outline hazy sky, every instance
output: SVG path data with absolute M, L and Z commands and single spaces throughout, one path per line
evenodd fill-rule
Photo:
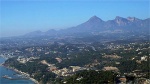
M 95 15 L 99 17 L 103 20 L 105 21 L 114 19 L 117 16 L 125 17 L 125 18 L 129 16 L 133 17 L 133 16 L 141 19 L 145 19 L 150 17 L 150 1 L 148 0 L 0 0 L 0 36 L 2 37 L 7 36 L 11 36 L 22 35 L 28 32 L 39 30 L 44 31 L 46 31 L 50 29 L 57 29 L 68 28 L 74 26 L 75 26 L 86 21 L 91 17 Z

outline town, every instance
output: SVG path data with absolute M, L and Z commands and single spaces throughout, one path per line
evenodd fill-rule
M 86 70 L 90 71 L 93 70 L 97 72 L 102 71 L 106 72 L 109 71 L 113 73 L 111 74 L 115 74 L 112 81 L 107 80 L 108 84 L 109 82 L 122 83 L 126 83 L 133 84 L 131 83 L 141 82 L 150 83 L 149 76 L 150 78 L 149 66 L 150 62 L 149 53 L 150 45 L 149 47 L 150 42 L 147 40 L 132 41 L 126 40 L 119 40 L 115 41 L 112 41 L 103 43 L 99 42 L 83 43 L 84 44 L 78 43 L 58 42 L 50 42 L 40 45 L 35 45 L 15 47 L 10 47 L 13 43 L 8 47 L 10 48 L 4 47 L 0 48 L 0 56 L 1 56 L 7 59 L 3 65 L 9 67 L 13 68 L 26 73 L 33 78 L 42 83 L 45 83 L 49 81 L 53 82 L 66 83 L 72 83 L 67 80 L 68 78 L 73 76 L 77 74 L 77 72 L 88 71 Z M 81 77 L 75 77 L 77 78 L 72 81 L 81 81 L 85 78 Z M 6 46 L 4 44 L 2 45 L 2 43 L 1 46 Z M 47 80 L 46 77 L 50 77 Z M 43 77 L 44 75 L 44 78 L 40 78 Z M 45 75 L 48 74 L 50 75 Z

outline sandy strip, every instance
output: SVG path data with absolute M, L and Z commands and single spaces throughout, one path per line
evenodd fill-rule
M 30 75 L 26 73 L 12 67 L 8 67 L 3 65 L 2 63 L 1 66 L 3 66 L 16 72 L 28 78 L 36 84 L 39 84 L 39 82 L 33 78 L 31 77 L 30 76 Z

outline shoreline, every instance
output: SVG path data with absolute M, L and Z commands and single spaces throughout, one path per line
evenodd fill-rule
M 35 79 L 31 77 L 30 76 L 30 75 L 15 68 L 3 65 L 3 63 L 0 65 L 6 68 L 14 71 L 20 74 L 21 75 L 26 77 L 30 79 L 29 80 L 33 81 L 35 84 L 39 84 L 39 82 Z
M 30 79 L 29 80 L 33 81 L 34 83 L 35 84 L 39 84 L 39 82 L 35 79 L 33 78 L 28 74 L 17 69 L 12 67 L 6 66 L 3 64 L 6 62 L 2 62 L 1 64 L 0 62 L 0 66 L 2 66 L 6 68 L 14 71 L 20 74 L 21 75 L 26 77 Z M 5 59 L 4 57 L 0 56 L 1 57 Z M 6 58 L 6 60 L 7 60 L 7 59 Z

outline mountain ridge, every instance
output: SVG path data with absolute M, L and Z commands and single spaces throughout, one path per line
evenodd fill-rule
M 58 30 L 57 31 L 53 29 L 51 29 L 45 32 L 39 32 L 38 31 L 39 35 L 36 33 L 36 35 L 35 34 L 35 32 L 26 34 L 28 36 L 32 36 L 46 35 L 52 36 L 61 35 L 68 35 L 72 34 L 85 33 L 102 32 L 106 31 L 110 31 L 121 30 L 125 32 L 132 32 L 130 31 L 135 32 L 133 31 L 139 32 L 143 31 L 144 33 L 144 31 L 149 32 L 150 30 L 150 24 L 149 26 L 150 22 L 150 18 L 144 19 L 144 20 L 136 18 L 137 17 L 129 17 L 125 18 L 118 16 L 115 17 L 115 19 L 106 21 L 104 21 L 95 15 L 93 16 L 86 21 L 76 26 L 64 29 Z

